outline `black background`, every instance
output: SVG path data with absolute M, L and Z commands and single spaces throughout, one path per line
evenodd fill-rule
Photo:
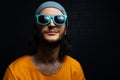
M 87 80 L 108 80 L 117 77 L 115 70 L 118 70 L 112 67 L 116 65 L 116 63 L 113 64 L 113 59 L 116 60 L 118 59 L 112 57 L 118 57 L 113 53 L 113 39 L 112 30 L 113 30 L 112 26 L 118 26 L 118 22 L 117 20 L 119 16 L 118 13 L 118 6 L 115 1 L 109 0 L 55 0 L 64 6 L 68 14 L 69 18 L 69 29 L 68 33 L 70 38 L 73 45 L 73 49 L 72 53 L 69 54 L 80 62 L 82 66 Z M 35 10 L 41 2 L 47 1 L 45 0 L 1 0 L 0 3 L 0 55 L 0 78 L 2 79 L 5 70 L 8 65 L 17 58 L 25 54 L 26 54 L 26 50 L 27 42 L 28 41 L 32 38 L 33 34 L 33 22 L 34 12 Z

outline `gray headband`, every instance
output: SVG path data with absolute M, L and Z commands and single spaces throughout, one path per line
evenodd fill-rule
M 65 15 L 67 15 L 66 11 L 64 11 L 66 10 L 62 7 L 63 6 L 58 3 L 53 1 L 49 1 L 42 3 L 37 9 L 35 12 L 35 14 L 39 14 L 41 10 L 45 9 L 46 8 L 55 8 L 59 10 Z

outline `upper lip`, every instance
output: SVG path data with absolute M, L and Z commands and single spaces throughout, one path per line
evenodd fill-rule
M 45 32 L 49 33 L 58 33 L 60 31 L 54 30 L 49 30 Z

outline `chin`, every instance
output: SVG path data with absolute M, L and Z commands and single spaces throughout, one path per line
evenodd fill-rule
M 54 37 L 56 36 L 52 37 L 54 36 L 50 37 L 44 37 L 43 42 L 45 42 L 45 44 L 51 45 L 55 44 L 53 45 L 57 45 L 61 43 L 61 38 L 59 37 Z
M 44 39 L 49 42 L 54 42 L 59 41 L 61 37 L 59 36 L 61 35 L 44 35 Z
M 58 39 L 52 39 L 54 38 L 50 39 L 45 39 L 46 41 L 52 43 L 57 42 L 61 39 L 56 38 Z
M 55 44 L 60 44 L 62 40 L 62 36 L 60 35 L 48 35 L 44 34 L 46 35 L 41 36 L 42 43 L 50 45 L 54 44 L 57 45 Z

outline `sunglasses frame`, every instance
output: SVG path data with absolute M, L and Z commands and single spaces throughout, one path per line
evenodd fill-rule
M 58 26 L 60 26 L 66 23 L 67 17 L 67 15 L 61 15 L 64 16 L 64 19 L 65 17 L 64 23 L 60 24 L 56 23 L 54 19 L 54 17 L 58 16 L 62 16 L 60 15 L 61 14 L 52 16 L 45 14 L 36 14 L 35 16 L 38 24 L 39 24 L 44 26 L 49 24 L 52 18 L 54 24 Z M 48 16 L 49 17 L 49 21 L 46 23 L 40 23 L 38 18 L 40 17 L 38 16 Z

